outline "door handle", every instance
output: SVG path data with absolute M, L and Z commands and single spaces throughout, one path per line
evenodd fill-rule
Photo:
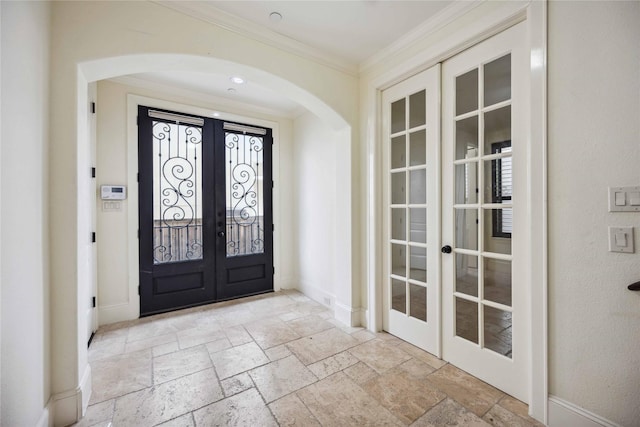
M 223 231 L 219 231 L 217 234 L 218 236 L 222 238 L 223 237 L 225 237 L 225 232 Z
M 442 247 L 441 250 L 442 253 L 448 254 L 452 252 L 452 247 L 448 245 L 446 245 Z
M 640 281 L 633 283 L 628 286 L 628 289 L 632 291 L 640 291 Z

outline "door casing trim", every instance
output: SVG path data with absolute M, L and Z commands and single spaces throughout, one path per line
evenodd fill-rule
M 529 371 L 529 415 L 546 424 L 548 419 L 548 366 L 547 345 L 548 341 L 547 272 L 547 162 L 546 158 L 547 144 L 547 81 L 547 5 L 546 1 L 532 1 L 525 3 L 507 3 L 498 11 L 475 23 L 456 31 L 441 41 L 408 60 L 401 62 L 392 69 L 368 81 L 363 89 L 362 105 L 367 107 L 364 129 L 364 138 L 366 154 L 365 179 L 367 186 L 366 215 L 366 260 L 368 328 L 373 331 L 380 331 L 382 326 L 381 226 L 382 201 L 380 195 L 383 174 L 381 145 L 382 137 L 382 91 L 387 88 L 456 54 L 522 21 L 526 21 L 531 66 L 529 72 L 530 88 L 529 133 L 527 166 L 529 170 L 529 202 L 533 211 L 528 219 L 531 230 L 531 250 L 528 261 L 531 329 Z

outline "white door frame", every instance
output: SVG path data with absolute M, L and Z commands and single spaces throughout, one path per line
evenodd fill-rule
M 547 358 L 547 208 L 546 161 L 546 96 L 547 6 L 546 1 L 532 1 L 527 3 L 506 2 L 499 10 L 468 25 L 459 26 L 458 30 L 406 61 L 367 82 L 363 100 L 367 110 L 366 126 L 365 130 L 367 199 L 366 203 L 367 272 L 367 325 L 370 330 L 379 331 L 382 326 L 382 280 L 381 263 L 384 243 L 381 236 L 382 222 L 382 210 L 381 190 L 384 171 L 382 164 L 382 91 L 387 88 L 456 54 L 486 39 L 519 22 L 526 21 L 530 63 L 529 78 L 530 82 L 529 139 L 528 144 L 530 150 L 527 162 L 529 177 L 529 205 L 531 209 L 528 220 L 531 231 L 531 251 L 528 255 L 529 294 L 531 298 L 531 318 L 529 414 L 543 423 L 547 422 L 548 379 Z

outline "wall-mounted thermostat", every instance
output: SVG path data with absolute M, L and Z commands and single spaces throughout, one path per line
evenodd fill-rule
M 108 185 L 102 185 L 101 188 L 101 200 L 126 200 L 126 186 Z

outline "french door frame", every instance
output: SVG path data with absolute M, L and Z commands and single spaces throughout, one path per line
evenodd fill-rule
M 532 208 L 527 218 L 527 225 L 531 231 L 530 251 L 526 256 L 528 282 L 526 286 L 530 297 L 530 348 L 528 372 L 530 380 L 529 389 L 529 415 L 546 424 L 548 418 L 547 315 L 547 252 L 546 113 L 547 5 L 545 1 L 504 5 L 490 15 L 451 33 L 441 41 L 431 45 L 393 68 L 367 81 L 363 105 L 368 105 L 366 135 L 367 222 L 367 314 L 366 318 L 368 330 L 378 331 L 382 330 L 383 290 L 382 282 L 385 278 L 382 273 L 381 263 L 385 242 L 382 235 L 382 209 L 386 209 L 381 198 L 381 191 L 385 172 L 382 160 L 382 91 L 493 36 L 524 20 L 527 28 L 526 50 L 530 55 L 530 68 L 526 76 L 529 86 L 529 109 L 527 113 L 527 143 L 528 150 L 527 167 L 528 205 Z

